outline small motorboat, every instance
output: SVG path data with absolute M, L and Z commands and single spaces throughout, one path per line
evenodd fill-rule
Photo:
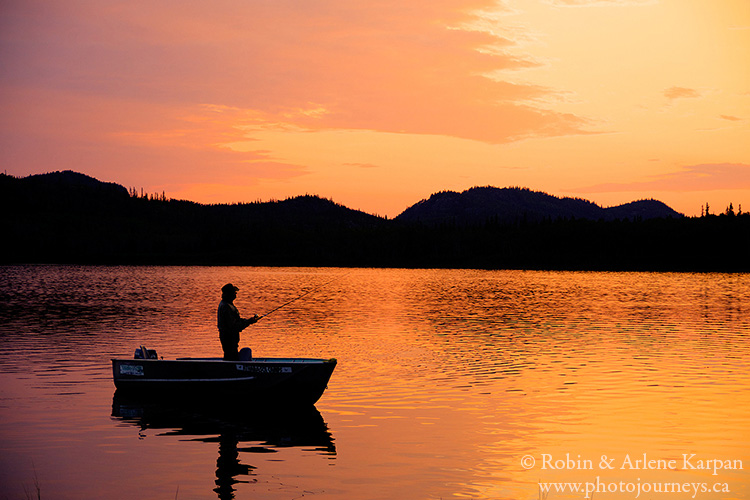
M 327 387 L 328 382 L 337 363 L 336 359 L 290 358 L 254 358 L 243 356 L 237 361 L 226 361 L 221 358 L 179 358 L 172 360 L 158 359 L 155 351 L 140 347 L 132 359 L 112 359 L 113 379 L 118 392 L 133 396 L 147 396 L 161 398 L 207 397 L 251 404 L 260 401 L 286 405 L 311 405 L 318 401 Z

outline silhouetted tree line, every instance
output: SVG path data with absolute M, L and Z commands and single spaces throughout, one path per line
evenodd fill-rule
M 60 177 L 34 176 L 22 179 L 0 174 L 0 228 L 5 242 L 0 251 L 1 263 L 160 264 L 403 267 L 685 271 L 750 271 L 750 214 L 728 209 L 720 215 L 709 214 L 707 206 L 702 217 L 600 220 L 566 217 L 528 218 L 522 214 L 511 221 L 490 216 L 480 223 L 460 223 L 452 220 L 436 224 L 390 220 L 356 211 L 316 196 L 303 196 L 280 201 L 227 205 L 205 205 L 136 192 L 115 184 L 101 183 L 78 173 Z

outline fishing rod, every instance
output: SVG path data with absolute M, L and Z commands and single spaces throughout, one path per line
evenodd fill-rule
M 309 294 L 322 288 L 337 280 L 342 278 L 344 276 L 337 276 L 331 280 L 298 296 L 295 298 L 286 302 L 275 308 L 258 317 L 256 321 L 261 319 L 286 306 L 304 297 Z

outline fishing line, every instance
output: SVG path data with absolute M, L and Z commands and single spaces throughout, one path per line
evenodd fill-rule
M 259 320 L 284 307 L 304 297 L 309 294 L 318 290 L 328 285 L 333 282 L 338 280 L 347 274 L 343 274 L 345 275 L 338 276 L 327 282 L 302 294 L 295 298 L 286 302 L 275 308 L 258 317 L 258 321 Z

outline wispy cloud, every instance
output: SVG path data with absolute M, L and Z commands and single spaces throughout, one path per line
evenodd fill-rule
M 380 168 L 376 165 L 371 163 L 355 163 L 347 162 L 349 163 L 344 163 L 343 165 L 348 167 L 363 168 L 367 169 L 372 168 Z
M 664 96 L 671 100 L 681 98 L 697 98 L 701 96 L 701 93 L 694 89 L 682 87 L 675 86 L 669 88 L 664 91 Z
M 573 189 L 572 192 L 585 193 L 620 192 L 698 191 L 750 189 L 750 164 L 732 163 L 712 163 L 687 166 L 677 172 L 656 176 L 648 180 L 626 183 L 606 183 Z
M 305 174 L 306 168 L 301 165 L 284 163 L 269 151 L 247 147 L 254 141 L 248 140 L 239 124 L 260 123 L 264 116 L 233 108 L 210 106 L 179 106 L 83 95 L 32 88 L 7 91 L 4 96 L 14 103 L 0 119 L 0 159 L 21 158 L 30 165 L 29 170 L 35 172 L 69 169 L 88 172 L 108 180 L 141 185 L 173 183 L 178 178 L 187 183 L 216 182 L 228 184 L 251 183 L 264 178 L 286 179 Z M 240 141 L 247 145 L 243 150 L 228 148 L 227 144 Z M 17 114 L 11 125 L 7 116 Z
M 619 5 L 623 6 L 628 5 L 645 5 L 657 3 L 657 0 L 547 0 L 548 3 L 558 6 L 571 7 L 602 6 L 600 5 Z

